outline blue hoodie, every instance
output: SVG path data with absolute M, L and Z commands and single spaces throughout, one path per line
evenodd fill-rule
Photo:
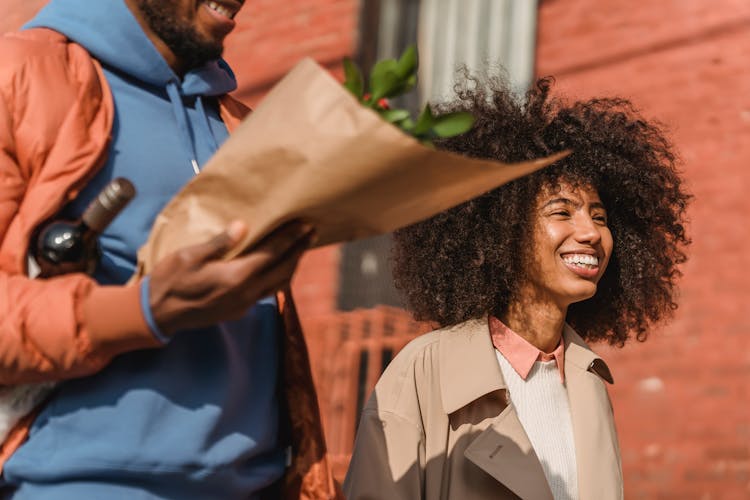
M 278 441 L 278 401 L 276 395 L 280 322 L 273 299 L 265 299 L 252 308 L 243 319 L 206 329 L 179 332 L 165 348 L 123 354 L 97 375 L 63 383 L 32 426 L 29 439 L 12 457 L 3 468 L 6 482 L 19 486 L 14 498 L 76 499 L 87 498 L 251 498 L 254 492 L 280 478 L 284 468 L 283 451 Z M 94 195 L 113 177 L 124 176 L 136 184 L 137 197 L 102 235 L 103 258 L 95 276 L 100 283 L 119 284 L 126 282 L 135 269 L 137 249 L 144 243 L 157 213 L 194 174 L 194 165 L 204 164 L 228 134 L 219 117 L 216 97 L 235 89 L 235 78 L 224 61 L 214 61 L 179 78 L 148 39 L 123 0 L 52 0 L 26 27 L 49 27 L 84 46 L 101 63 L 112 89 L 116 110 L 112 144 L 106 164 L 77 199 L 64 210 L 66 217 L 78 217 Z

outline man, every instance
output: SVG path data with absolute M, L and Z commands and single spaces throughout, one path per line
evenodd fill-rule
M 273 292 L 285 286 L 313 235 L 310 227 L 296 222 L 279 230 L 252 251 L 227 263 L 220 258 L 241 239 L 247 228 L 237 221 L 214 239 L 168 256 L 137 286 L 125 286 L 135 267 L 137 253 L 159 211 L 200 169 L 247 111 L 226 94 L 237 87 L 232 72 L 219 56 L 243 0 L 53 0 L 20 32 L 3 36 L 0 47 L 0 386 L 45 381 L 63 381 L 44 405 L 17 426 L 2 445 L 3 482 L 11 498 L 85 498 L 254 498 L 270 492 L 286 473 L 282 496 L 324 498 L 334 494 L 304 347 L 292 305 L 287 298 L 283 321 Z M 103 256 L 93 279 L 79 273 L 46 280 L 26 279 L 26 252 L 33 229 L 50 217 L 77 218 L 100 189 L 113 177 L 127 177 L 136 187 L 139 195 L 101 235 Z M 294 456 L 289 469 L 287 451 L 290 440 Z

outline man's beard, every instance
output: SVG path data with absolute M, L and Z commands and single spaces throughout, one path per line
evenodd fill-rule
M 194 26 L 184 19 L 180 19 L 175 0 L 139 0 L 139 7 L 152 31 L 166 44 L 187 70 L 201 66 L 207 62 L 219 58 L 224 50 L 221 42 L 214 42 L 203 37 L 198 33 Z

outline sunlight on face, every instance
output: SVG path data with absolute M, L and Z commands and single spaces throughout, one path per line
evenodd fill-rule
M 525 284 L 530 294 L 543 300 L 551 301 L 563 308 L 591 297 L 596 293 L 597 285 L 605 270 L 613 250 L 613 239 L 607 224 L 607 212 L 594 188 L 584 185 L 576 187 L 562 180 L 557 186 L 548 186 L 542 189 L 537 198 L 532 217 L 533 228 L 531 246 L 532 256 L 527 271 L 528 280 Z
M 244 0 L 137 0 L 137 6 L 151 31 L 164 42 L 185 67 L 195 67 L 221 56 L 225 37 L 236 27 L 235 17 L 244 4 Z

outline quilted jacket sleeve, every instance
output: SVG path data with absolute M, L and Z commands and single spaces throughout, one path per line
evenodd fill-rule
M 84 181 L 99 157 L 91 151 L 91 138 L 97 135 L 106 143 L 113 109 L 107 107 L 107 90 L 100 85 L 98 69 L 80 47 L 76 50 L 61 37 L 44 30 L 35 33 L 0 36 L 0 385 L 65 379 L 90 374 L 102 368 L 114 355 L 129 350 L 159 345 L 148 330 L 140 311 L 138 287 L 101 287 L 86 275 L 74 274 L 48 280 L 30 280 L 25 276 L 22 261 L 28 242 L 29 227 L 37 223 L 42 207 L 50 206 L 49 198 L 59 197 L 58 209 L 77 179 Z

